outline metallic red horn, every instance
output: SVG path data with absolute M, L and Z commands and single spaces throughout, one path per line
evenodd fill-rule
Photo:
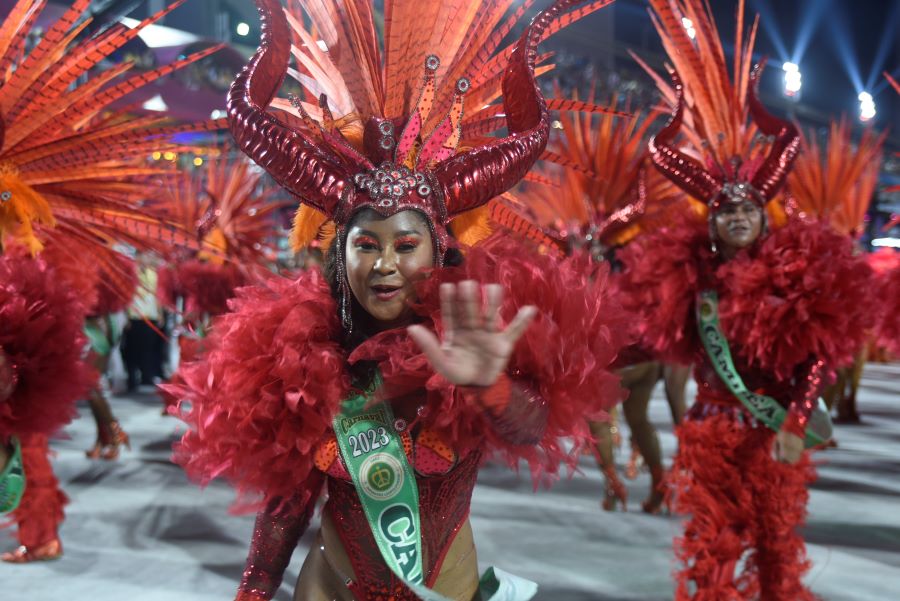
M 663 129 L 650 139 L 648 146 L 651 159 L 660 172 L 693 197 L 707 203 L 715 197 L 723 184 L 704 168 L 699 162 L 683 153 L 671 145 L 682 124 L 684 107 L 683 84 L 675 71 L 671 75 L 677 98 L 675 107 L 671 117 Z
M 260 47 L 232 84 L 228 93 L 226 106 L 232 134 L 240 149 L 262 167 L 282 186 L 295 195 L 303 202 L 331 216 L 336 212 L 344 196 L 353 194 L 352 175 L 340 166 L 338 158 L 330 155 L 302 132 L 289 128 L 267 113 L 266 109 L 283 82 L 287 70 L 290 53 L 290 37 L 287 23 L 279 0 L 256 0 L 261 19 L 262 33 Z
M 800 135 L 794 124 L 776 117 L 767 111 L 758 98 L 758 83 L 765 61 L 755 66 L 751 74 L 748 96 L 749 111 L 760 132 L 768 136 L 774 136 L 774 142 L 768 156 L 753 176 L 751 184 L 766 201 L 770 200 L 782 186 L 800 149 Z

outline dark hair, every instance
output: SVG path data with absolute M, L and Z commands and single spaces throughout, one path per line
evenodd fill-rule
M 346 234 L 356 221 L 364 212 L 360 212 L 351 219 L 345 227 L 340 229 L 326 252 L 323 267 L 323 272 L 328 283 L 332 297 L 336 302 L 337 311 L 340 319 L 341 293 L 341 283 L 339 279 L 338 262 L 342 259 L 341 247 L 346 244 Z M 351 316 L 354 325 L 350 332 L 342 331 L 341 346 L 350 353 L 375 333 L 372 320 L 368 313 L 362 308 L 351 292 L 350 297 Z M 357 386 L 364 387 L 371 383 L 377 366 L 374 361 L 362 361 L 350 366 L 349 370 Z M 443 266 L 454 267 L 462 265 L 464 261 L 464 256 L 458 248 L 452 247 L 446 250 L 443 257 Z

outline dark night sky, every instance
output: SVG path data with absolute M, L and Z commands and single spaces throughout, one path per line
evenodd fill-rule
M 780 92 L 782 77 L 780 66 L 786 60 L 798 61 L 803 78 L 802 102 L 834 117 L 844 113 L 854 118 L 858 113 L 858 86 L 872 93 L 878 108 L 877 127 L 890 126 L 896 135 L 900 129 L 900 99 L 881 74 L 884 70 L 900 76 L 900 0 L 747 0 L 746 19 L 759 12 L 761 19 L 756 45 L 756 54 L 770 57 L 769 67 L 763 83 L 770 92 Z M 648 47 L 663 53 L 646 11 L 647 3 L 639 0 L 620 0 L 615 4 L 617 37 L 626 43 L 639 44 L 643 40 L 650 40 Z M 727 44 L 733 44 L 737 0 L 710 0 L 720 32 Z M 807 40 L 804 51 L 802 41 Z

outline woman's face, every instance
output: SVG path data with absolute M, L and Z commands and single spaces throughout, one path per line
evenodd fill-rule
M 738 203 L 727 202 L 715 213 L 714 221 L 716 236 L 726 250 L 734 251 L 745 248 L 753 244 L 760 235 L 762 227 L 762 209 L 749 199 Z
M 354 297 L 366 312 L 383 325 L 393 325 L 409 318 L 412 313 L 408 302 L 415 299 L 414 283 L 424 276 L 423 272 L 434 266 L 434 254 L 431 234 L 425 218 L 415 211 L 406 210 L 385 219 L 372 210 L 366 210 L 353 220 L 347 235 L 345 251 L 347 278 Z

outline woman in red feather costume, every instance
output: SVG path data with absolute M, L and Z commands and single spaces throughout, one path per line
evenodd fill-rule
M 5 561 L 16 560 L 31 553 L 41 557 L 56 557 L 62 552 L 57 532 L 67 498 L 59 488 L 49 461 L 48 439 L 74 417 L 76 400 L 87 391 L 92 381 L 91 369 L 81 360 L 85 339 L 82 329 L 85 308 L 74 290 L 62 284 L 52 268 L 43 260 L 33 259 L 22 249 L 7 250 L 0 257 L 0 379 L 4 384 L 0 393 L 0 445 L 15 439 L 21 444 L 21 469 L 29 480 L 19 508 L 12 513 L 10 523 L 18 524 L 18 537 L 24 552 L 3 555 Z M 6 489 L 11 483 L 0 483 L 0 489 Z
M 671 120 L 650 142 L 651 157 L 658 169 L 708 209 L 708 222 L 688 219 L 638 241 L 623 252 L 625 300 L 641 313 L 642 343 L 662 357 L 693 364 L 699 397 L 677 430 L 679 448 L 672 474 L 675 509 L 689 515 L 682 536 L 675 540 L 676 555 L 683 565 L 677 574 L 676 598 L 715 601 L 755 598 L 790 601 L 815 598 L 801 580 L 809 566 L 800 532 L 806 513 L 807 485 L 815 475 L 803 441 L 820 443 L 831 435 L 826 413 L 815 410 L 827 369 L 850 359 L 865 337 L 867 268 L 862 258 L 853 256 L 850 240 L 821 224 L 796 221 L 769 232 L 765 208 L 782 185 L 800 144 L 795 127 L 768 114 L 755 96 L 759 69 L 749 70 L 752 42 L 736 55 L 734 87 L 729 80 L 713 22 L 700 1 L 682 0 L 676 6 L 663 0 L 652 0 L 661 32 L 678 74 L 687 73 L 685 86 L 673 72 L 674 86 L 663 90 L 675 107 Z M 682 14 L 697 25 L 698 43 L 689 40 L 680 23 Z M 680 131 L 687 141 L 683 149 L 673 141 Z M 685 96 L 690 99 L 690 119 L 685 119 Z M 770 143 L 758 144 L 757 129 Z M 711 89 L 709 81 L 717 81 L 723 90 Z M 710 140 L 703 133 L 722 132 Z M 746 125 L 748 112 L 754 124 Z
M 500 455 L 513 464 L 524 458 L 539 481 L 557 475 L 561 461 L 572 463 L 590 435 L 584 417 L 597 416 L 620 399 L 617 378 L 607 370 L 621 341 L 618 313 L 604 292 L 605 274 L 589 283 L 578 265 L 535 256 L 519 245 L 496 235 L 461 255 L 458 240 L 466 223 L 458 217 L 479 208 L 517 182 L 543 151 L 549 130 L 548 111 L 534 77 L 537 43 L 574 2 L 558 2 L 534 20 L 504 62 L 503 111 L 511 134 L 458 153 L 463 93 L 479 94 L 462 78 L 451 95 L 442 95 L 434 81 L 441 62 L 434 56 L 427 57 L 425 83 L 402 117 L 385 118 L 376 113 L 356 114 L 360 137 L 338 126 L 323 95 L 318 107 L 321 125 L 300 101 L 293 102 L 301 115 L 286 124 L 265 111 L 285 75 L 290 48 L 289 27 L 276 0 L 258 0 L 263 26 L 261 47 L 231 87 L 228 106 L 233 134 L 241 148 L 308 206 L 299 211 L 295 239 L 329 219 L 335 230 L 324 278 L 316 271 L 239 290 L 231 311 L 213 324 L 211 349 L 203 360 L 181 369 L 186 385 L 174 392 L 191 403 L 183 418 L 192 426 L 176 449 L 176 459 L 202 483 L 223 475 L 237 486 L 241 507 L 260 510 L 238 600 L 271 599 L 326 482 L 328 493 L 319 533 L 301 572 L 294 599 L 398 599 L 437 598 L 469 601 L 479 593 L 477 564 L 468 512 L 478 467 L 487 456 Z M 395 28 L 404 19 L 417 24 L 439 15 L 435 30 L 465 36 L 451 27 L 441 6 L 398 2 L 388 6 L 387 43 L 404 48 Z M 520 582 L 518 598 L 530 598 L 534 586 Z M 498 4 L 473 3 L 471 8 L 496 13 Z M 325 218 L 309 229 L 310 207 Z M 352 12 L 366 8 L 362 2 L 342 6 Z M 431 107 L 442 110 L 430 128 Z M 423 57 L 408 57 L 420 72 Z M 318 53 L 315 43 L 304 46 L 303 52 Z M 575 447 L 563 446 L 562 437 L 571 437 Z M 325 82 L 324 72 L 305 62 Z
M 531 213 L 541 226 L 566 242 L 572 252 L 590 251 L 590 255 L 599 261 L 610 260 L 627 243 L 660 227 L 683 207 L 685 193 L 647 165 L 646 133 L 662 112 L 655 109 L 644 117 L 605 111 L 598 118 L 584 110 L 578 115 L 559 115 L 561 125 L 543 156 L 557 158 L 558 168 L 527 174 L 527 188 L 507 197 L 514 211 Z M 686 410 L 685 387 L 690 374 L 690 366 L 662 365 L 638 349 L 632 348 L 617 359 L 623 386 L 629 392 L 621 407 L 631 435 L 631 455 L 625 470 L 626 477 L 636 479 L 642 463 L 649 469 L 651 480 L 650 494 L 641 505 L 644 512 L 657 514 L 662 508 L 667 491 L 663 458 L 657 432 L 648 415 L 652 392 L 658 380 L 663 379 L 674 423 L 679 424 Z M 613 420 L 591 422 L 591 431 L 597 439 L 595 456 L 607 485 L 601 504 L 604 510 L 613 511 L 619 503 L 627 511 L 627 489 L 619 478 L 614 451 L 619 439 L 618 429 Z M 592 90 L 585 105 L 598 111 Z M 617 99 L 613 98 L 611 108 L 616 109 Z
M 213 318 L 227 311 L 227 305 L 237 288 L 253 283 L 268 272 L 264 265 L 275 256 L 269 240 L 276 230 L 276 217 L 286 203 L 275 199 L 277 189 L 259 189 L 263 173 L 252 168 L 246 157 L 228 158 L 226 149 L 214 149 L 202 169 L 181 178 L 163 201 L 152 205 L 154 210 L 169 217 L 187 230 L 196 232 L 197 239 L 204 242 L 211 250 L 198 253 L 170 252 L 165 255 L 167 265 L 159 271 L 157 298 L 163 305 L 178 312 L 179 321 L 177 331 L 180 363 L 195 361 L 202 351 L 206 334 Z M 164 414 L 169 414 L 178 400 L 163 390 L 159 390 L 165 405 Z M 177 372 L 172 382 L 180 384 Z

